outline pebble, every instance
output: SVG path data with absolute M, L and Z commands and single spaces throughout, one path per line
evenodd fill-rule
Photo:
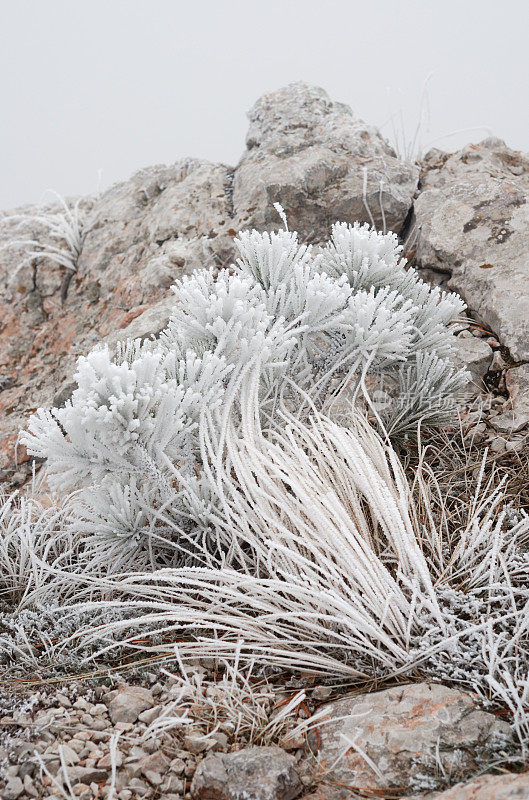
M 138 716 L 139 720 L 149 725 L 160 715 L 161 711 L 161 706 L 157 705 L 140 713 Z
M 80 760 L 79 756 L 75 749 L 68 745 L 64 744 L 62 746 L 62 752 L 65 762 L 68 766 L 77 764 Z
M 59 692 L 56 696 L 57 701 L 59 702 L 62 707 L 67 708 L 71 708 L 72 704 L 70 700 L 64 695 L 60 693 Z
M 174 772 L 178 776 L 184 774 L 185 768 L 185 761 L 181 758 L 174 758 L 170 763 L 169 767 L 170 771 Z
M 116 725 L 118 723 L 134 723 L 138 718 L 139 714 L 155 705 L 152 694 L 148 689 L 138 686 L 130 686 L 125 684 L 114 698 L 110 701 L 109 711 L 112 722 Z
M 107 753 L 100 758 L 97 762 L 97 767 L 104 769 L 110 769 L 112 766 L 112 761 L 110 753 Z M 121 752 L 118 750 L 116 750 L 115 755 L 115 763 L 116 767 L 122 766 L 123 762 L 123 758 Z
M 32 780 L 28 773 L 24 778 L 23 782 L 24 788 L 25 793 L 30 797 L 37 798 L 39 793 Z
M 155 786 L 159 786 L 162 782 L 161 774 L 152 770 L 146 770 L 143 774 L 150 783 Z
M 24 785 L 22 781 L 19 777 L 15 776 L 13 777 L 9 777 L 6 783 L 5 789 L 3 791 L 3 800 L 16 800 L 24 791 Z
M 184 736 L 184 748 L 189 752 L 193 754 L 199 754 L 211 748 L 212 744 L 211 738 L 191 733 Z

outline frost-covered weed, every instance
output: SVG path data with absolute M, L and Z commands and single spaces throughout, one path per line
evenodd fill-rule
M 77 271 L 78 260 L 81 253 L 86 233 L 86 217 L 79 200 L 74 203 L 66 200 L 53 191 L 57 204 L 53 211 L 44 205 L 37 213 L 12 214 L 5 217 L 6 221 L 12 224 L 15 237 L 7 242 L 8 249 L 18 248 L 21 256 L 16 272 L 36 260 L 42 260 L 61 267 L 72 273 Z M 34 232 L 31 238 L 19 238 L 16 232 L 21 229 Z

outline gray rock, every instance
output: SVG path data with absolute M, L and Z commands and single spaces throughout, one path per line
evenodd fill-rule
M 116 352 L 118 342 L 124 343 L 129 339 L 139 339 L 142 341 L 146 339 L 158 337 L 161 332 L 167 325 L 170 319 L 172 310 L 175 306 L 175 296 L 171 293 L 169 297 L 165 298 L 152 306 L 145 309 L 127 325 L 111 333 L 102 340 L 100 344 L 106 344 L 112 353 Z
M 211 259 L 216 254 L 223 258 L 223 249 L 232 243 L 225 231 L 231 227 L 231 167 L 188 158 L 169 166 L 159 165 L 141 170 L 125 182 L 114 185 L 97 200 L 88 219 L 85 239 L 79 262 L 79 274 L 99 282 L 102 299 L 112 293 L 133 273 L 149 273 L 153 269 L 150 265 L 153 258 L 165 255 L 173 266 L 170 281 L 183 272 L 189 273 L 197 266 L 173 249 L 175 245 L 207 238 L 212 242 L 221 236 L 210 249 Z
M 301 238 L 317 241 L 327 236 L 333 221 L 371 221 L 370 211 L 377 226 L 399 231 L 411 206 L 418 179 L 417 167 L 401 161 L 377 129 L 356 118 L 348 106 L 332 101 L 324 90 L 299 82 L 262 96 L 249 112 L 250 125 L 246 141 L 247 149 L 235 171 L 233 201 L 239 228 L 271 229 L 278 226 L 279 219 L 272 203 L 280 202 L 286 211 L 290 227 L 300 232 Z
M 423 165 L 422 189 L 415 203 L 414 214 L 417 228 L 416 259 L 419 266 L 450 274 L 449 287 L 459 292 L 474 311 L 495 331 L 516 360 L 529 359 L 529 316 L 528 312 L 529 284 L 529 206 L 526 201 L 529 190 L 529 156 L 509 149 L 500 140 L 488 139 L 477 145 L 470 145 L 449 156 L 438 151 L 428 154 Z
M 110 717 L 113 723 L 134 723 L 138 718 L 139 714 L 155 705 L 152 694 L 148 689 L 138 686 L 133 686 L 123 685 L 117 694 L 110 703 L 109 709 Z
M 161 711 L 161 706 L 155 706 L 142 712 L 138 715 L 138 719 L 143 722 L 147 725 L 149 725 L 160 715 Z
M 213 746 L 214 742 L 211 738 L 195 733 L 185 735 L 183 745 L 185 750 L 193 754 L 197 754 L 202 753 Z
M 452 359 L 455 365 L 459 368 L 466 368 L 470 374 L 470 380 L 468 384 L 461 392 L 461 397 L 469 397 L 477 395 L 484 387 L 483 379 L 491 364 L 492 360 L 493 352 L 490 346 L 482 339 L 469 334 L 465 336 L 461 334 L 453 340 L 454 352 Z
M 529 364 L 523 364 L 517 367 L 514 367 L 506 371 L 505 378 L 505 382 L 509 395 L 508 406 L 516 413 L 529 416 Z
M 492 359 L 493 352 L 490 346 L 485 341 L 470 334 L 467 336 L 461 336 L 455 337 L 453 343 L 455 350 L 453 360 L 458 368 L 466 367 L 475 379 L 482 379 L 489 369 Z
M 439 765 L 456 780 L 476 768 L 478 758 L 484 759 L 488 748 L 497 753 L 511 736 L 508 724 L 476 708 L 475 700 L 469 695 L 445 686 L 422 683 L 402 686 L 379 692 L 346 697 L 325 707 L 329 720 L 320 726 L 321 742 L 319 753 L 319 765 L 322 771 L 329 770 L 324 779 L 345 784 L 365 787 L 373 791 L 399 787 L 405 795 L 411 788 L 410 783 L 415 773 L 426 776 L 433 789 L 440 772 Z
M 219 753 L 210 754 L 198 765 L 191 787 L 191 795 L 194 800 L 269 800 L 292 800 L 300 794 L 303 788 L 295 767 L 295 759 L 278 747 L 253 747 L 228 754 Z
M 527 800 L 529 796 L 529 772 L 519 774 L 484 775 L 465 783 L 460 783 L 443 792 L 430 793 L 426 795 L 415 795 L 407 800 Z
M 79 783 L 84 783 L 88 785 L 92 782 L 98 783 L 107 779 L 108 775 L 108 771 L 95 767 L 74 766 L 67 768 L 67 775 L 69 780 L 72 785 Z M 58 779 L 65 782 L 62 767 L 57 774 Z
M 3 800 L 16 800 L 24 791 L 24 785 L 21 779 L 15 776 L 8 779 L 2 794 Z
M 44 257 L 28 257 L 31 250 L 59 244 L 50 239 L 48 226 L 35 220 L 38 215 L 51 219 L 61 206 L 27 207 L 10 212 L 0 212 L 0 359 L 3 368 L 0 390 L 0 479 L 13 481 L 17 430 L 26 426 L 28 409 L 64 403 L 72 393 L 72 377 L 77 356 L 85 354 L 110 333 L 124 336 L 125 327 L 167 295 L 172 282 L 199 267 L 227 265 L 233 256 L 233 230 L 231 191 L 232 171 L 229 167 L 186 158 L 171 166 L 157 166 L 139 171 L 131 179 L 111 187 L 99 197 L 81 200 L 81 223 L 82 247 L 73 271 L 57 265 Z M 158 310 L 138 324 L 140 338 L 155 330 Z M 25 452 L 19 448 L 18 459 L 27 460 Z M 25 467 L 19 482 L 26 480 Z M 39 246 L 27 244 L 32 238 Z
M 525 414 L 510 410 L 490 418 L 490 424 L 497 432 L 506 434 L 515 433 L 523 429 L 529 422 L 529 413 Z

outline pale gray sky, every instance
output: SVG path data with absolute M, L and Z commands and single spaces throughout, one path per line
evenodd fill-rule
M 190 155 L 235 164 L 243 150 L 247 110 L 262 93 L 299 79 L 325 87 L 333 99 L 348 103 L 357 115 L 378 126 L 392 140 L 391 113 L 399 130 L 404 126 L 410 142 L 419 117 L 421 93 L 427 76 L 430 115 L 419 138 L 423 146 L 454 130 L 484 126 L 516 148 L 529 150 L 529 4 L 523 0 L 202 0 L 0 0 L 0 70 L 2 91 L 0 137 L 0 209 L 41 200 L 46 188 L 68 195 L 90 193 L 126 177 L 141 167 Z M 437 142 L 448 150 L 488 135 L 484 129 L 466 131 Z

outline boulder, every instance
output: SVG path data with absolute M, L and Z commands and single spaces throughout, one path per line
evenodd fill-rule
M 416 237 L 416 260 L 419 267 L 447 273 L 449 288 L 459 292 L 473 311 L 477 313 L 498 336 L 516 361 L 529 360 L 529 205 L 527 201 L 529 190 L 529 155 L 509 149 L 501 140 L 489 138 L 476 145 L 472 144 L 451 155 L 431 150 L 422 164 L 421 190 L 415 202 L 413 223 L 416 231 L 409 237 Z
M 270 229 L 278 226 L 278 216 L 272 204 L 279 202 L 286 210 L 289 226 L 300 233 L 302 239 L 316 242 L 328 236 L 333 221 L 374 221 L 377 227 L 399 232 L 411 207 L 418 180 L 418 168 L 400 159 L 376 129 L 356 117 L 348 106 L 331 100 L 324 90 L 299 82 L 262 96 L 249 112 L 250 125 L 246 141 L 247 148 L 235 171 L 233 190 L 233 202 L 238 228 Z
M 293 800 L 302 792 L 302 785 L 295 767 L 295 758 L 278 747 L 262 747 L 256 746 L 227 754 L 217 753 L 208 755 L 198 766 L 191 785 L 191 795 L 194 800 L 276 800 Z
M 465 783 L 460 783 L 442 792 L 410 797 L 408 800 L 527 800 L 529 796 L 529 773 L 518 774 L 484 775 Z
M 509 724 L 477 708 L 476 702 L 470 695 L 442 685 L 424 683 L 400 686 L 382 691 L 346 697 L 326 706 L 327 721 L 320 725 L 321 742 L 318 767 L 323 779 L 328 782 L 360 787 L 374 794 L 383 790 L 401 791 L 405 795 L 416 789 L 435 789 L 442 774 L 450 774 L 454 781 L 469 774 L 488 758 L 493 758 L 511 739 Z

